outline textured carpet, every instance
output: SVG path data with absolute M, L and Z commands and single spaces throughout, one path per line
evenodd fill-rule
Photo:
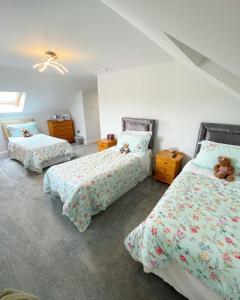
M 72 223 L 66 217 L 62 216 L 62 202 L 56 198 L 51 201 L 45 201 L 42 189 L 43 175 L 38 175 L 25 170 L 19 163 L 3 157 L 0 161 L 0 290 L 7 287 L 22 290 L 36 295 L 43 300 L 90 300 L 141 299 L 148 300 L 153 299 L 170 300 L 185 299 L 181 295 L 155 275 L 143 273 L 142 265 L 133 261 L 124 247 L 123 242 L 126 235 L 145 218 L 166 190 L 167 186 L 147 178 L 113 204 L 105 211 L 93 217 L 91 225 L 84 233 L 80 233 Z M 75 146 L 74 151 L 79 157 L 96 151 L 95 145 L 89 146 Z

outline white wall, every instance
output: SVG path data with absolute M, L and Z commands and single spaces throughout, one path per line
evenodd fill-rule
M 75 132 L 80 129 L 80 135 L 83 136 L 85 144 L 94 143 L 100 136 L 100 126 L 99 117 L 98 96 L 97 91 L 88 91 L 84 90 L 79 93 L 77 98 L 72 104 L 70 108 L 70 112 L 74 121 L 75 125 Z
M 157 124 L 155 142 L 155 152 L 161 149 L 171 146 L 175 146 L 189 156 L 193 156 L 199 128 L 200 122 L 204 121 L 211 122 L 218 122 L 236 124 L 240 124 L 240 101 L 219 89 L 204 79 L 177 62 L 169 62 L 121 71 L 120 72 L 103 74 L 98 76 L 98 89 L 100 116 L 101 132 L 101 136 L 105 137 L 108 132 L 119 133 L 121 130 L 121 117 L 135 117 L 152 118 L 157 120 Z
M 96 141 L 100 136 L 100 129 L 99 110 L 98 95 L 96 91 L 83 91 L 83 97 L 84 111 L 85 121 L 86 135 L 86 139 L 87 143 L 91 143 Z
M 41 131 L 48 132 L 46 120 L 50 118 L 53 113 L 69 112 L 69 108 L 81 89 L 81 83 L 79 79 L 75 78 L 64 77 L 60 75 L 45 73 L 39 73 L 39 72 L 7 67 L 0 67 L 0 91 L 15 91 L 26 92 L 26 99 L 23 112 L 19 113 L 0 113 L 0 119 L 14 119 L 28 117 L 34 118 L 38 123 Z M 0 152 L 7 150 L 7 142 L 3 135 L 2 130 L 0 130 Z
M 70 107 L 70 113 L 74 122 L 74 123 L 75 135 L 79 129 L 80 132 L 80 134 L 86 141 L 86 135 L 85 118 L 84 113 L 83 98 L 82 91 L 80 91 L 78 95 Z

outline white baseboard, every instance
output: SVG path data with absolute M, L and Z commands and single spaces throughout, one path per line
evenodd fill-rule
M 4 151 L 0 152 L 0 158 L 3 158 L 8 157 L 8 151 Z

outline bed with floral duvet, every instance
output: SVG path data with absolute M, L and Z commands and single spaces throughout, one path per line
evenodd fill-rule
M 57 193 L 63 203 L 63 214 L 67 216 L 76 226 L 80 232 L 85 231 L 90 224 L 92 216 L 105 209 L 122 195 L 149 175 L 148 163 L 146 163 L 148 154 L 143 155 L 131 153 L 123 154 L 117 149 L 113 148 L 115 147 L 96 153 L 56 166 L 51 167 L 46 173 L 44 179 L 44 192 L 47 194 Z
M 43 168 L 50 165 L 71 159 L 72 150 L 71 145 L 65 140 L 53 137 L 43 134 L 36 134 L 26 138 L 23 137 L 9 138 L 8 148 L 9 152 L 10 158 L 20 161 L 24 166 L 26 168 L 30 170 L 38 173 L 42 173 Z
M 164 195 L 144 222 L 134 229 L 125 239 L 125 245 L 133 259 L 143 264 L 144 272 L 152 272 L 158 275 L 158 270 L 167 266 L 175 260 L 189 274 L 198 279 L 223 299 L 240 299 L 240 179 L 237 175 L 235 182 L 229 182 L 217 179 L 209 175 L 212 171 L 202 172 L 198 166 L 193 168 L 185 168 L 185 171 L 180 174 Z

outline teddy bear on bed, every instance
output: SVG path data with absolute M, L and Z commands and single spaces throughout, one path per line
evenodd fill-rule
M 126 143 L 124 144 L 123 145 L 120 149 L 120 152 L 124 154 L 126 154 L 130 152 L 129 148 L 129 144 Z
M 216 177 L 220 179 L 224 179 L 230 182 L 234 181 L 235 179 L 234 172 L 235 172 L 234 168 L 231 163 L 231 159 L 228 157 L 224 156 L 220 156 L 219 158 L 218 156 L 218 164 L 215 165 L 214 169 L 214 173 Z
M 27 129 L 23 129 L 22 133 L 23 131 L 23 137 L 27 138 L 25 137 L 31 137 L 32 135 Z

